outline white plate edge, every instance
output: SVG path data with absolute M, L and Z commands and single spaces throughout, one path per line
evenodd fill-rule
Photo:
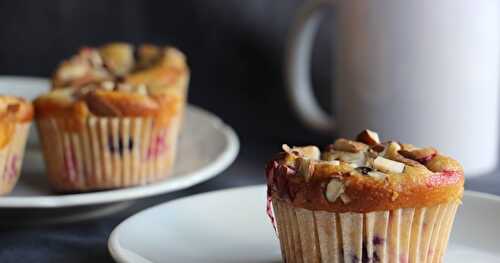
M 207 196 L 217 194 L 224 192 L 229 192 L 249 189 L 253 188 L 257 189 L 266 185 L 261 184 L 256 185 L 242 186 L 211 191 L 205 192 L 184 197 L 172 200 L 147 208 L 132 215 L 124 220 L 116 226 L 112 231 L 108 239 L 108 250 L 112 256 L 114 260 L 120 263 L 154 263 L 141 256 L 127 249 L 121 247 L 119 240 L 119 235 L 120 229 L 124 227 L 127 222 L 132 220 L 136 217 L 151 210 L 161 209 L 161 207 L 168 205 L 173 202 L 176 202 L 195 197 L 200 198 L 203 196 Z M 131 256 L 134 260 L 138 259 L 144 261 L 132 261 L 126 256 Z M 127 254 L 123 256 L 123 254 Z
M 200 112 L 207 117 L 215 128 L 223 133 L 226 140 L 226 146 L 221 155 L 216 158 L 216 160 L 199 171 L 192 173 L 188 176 L 180 176 L 167 182 L 141 186 L 142 189 L 133 188 L 128 188 L 99 192 L 74 194 L 55 196 L 19 197 L 13 197 L 5 196 L 0 199 L 0 208 L 58 208 L 91 205 L 109 203 L 120 201 L 125 201 L 137 198 L 142 198 L 183 189 L 207 180 L 216 176 L 227 168 L 237 157 L 240 147 L 239 139 L 234 130 L 214 114 L 197 106 L 189 104 L 190 109 Z M 148 193 L 143 193 L 145 189 Z
M 114 260 L 120 263 L 131 263 L 135 262 L 142 263 L 154 263 L 141 256 L 129 250 L 122 247 L 119 240 L 119 234 L 120 230 L 124 227 L 127 222 L 134 220 L 135 217 L 147 212 L 151 210 L 160 209 L 164 206 L 172 202 L 176 202 L 195 197 L 200 197 L 205 195 L 218 194 L 222 192 L 235 191 L 246 189 L 255 188 L 265 187 L 265 185 L 260 184 L 258 185 L 254 185 L 224 189 L 212 191 L 207 192 L 184 197 L 177 199 L 168 201 L 146 209 L 139 212 L 129 217 L 117 225 L 112 231 L 108 240 L 108 250 L 112 256 Z M 481 192 L 469 190 L 465 190 L 464 193 L 464 198 L 466 195 L 476 198 L 484 199 L 500 203 L 500 196 L 488 193 Z M 142 261 L 135 261 L 140 260 Z

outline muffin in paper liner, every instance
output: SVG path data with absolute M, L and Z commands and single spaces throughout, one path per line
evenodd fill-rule
M 177 140 L 184 113 L 189 80 L 189 70 L 183 53 L 172 47 L 162 47 L 150 45 L 142 45 L 136 48 L 126 43 L 111 43 L 98 48 L 84 48 L 76 55 L 62 63 L 56 70 L 52 79 L 52 90 L 38 97 L 34 102 L 37 126 L 42 143 L 45 162 L 50 183 L 54 190 L 60 192 L 77 192 L 119 188 L 147 184 L 164 179 L 171 173 L 175 159 Z
M 169 125 L 164 127 L 155 127 L 154 118 L 116 118 L 90 117 L 86 122 L 84 127 L 77 132 L 68 131 L 63 128 L 65 120 L 55 119 L 46 119 L 36 122 L 40 133 L 49 180 L 54 190 L 61 192 L 83 191 L 126 187 L 156 182 L 169 176 L 172 170 L 176 154 L 176 148 L 181 116 L 180 115 L 170 120 Z
M 282 253 L 285 262 L 289 263 L 302 262 L 413 262 L 441 262 L 445 252 L 453 222 L 459 203 L 452 202 L 427 208 L 403 208 L 390 211 L 381 211 L 366 213 L 335 213 L 323 211 L 316 211 L 294 207 L 285 201 L 275 198 L 273 202 Z
M 29 129 L 31 124 L 29 123 L 18 123 L 14 125 L 14 131 L 11 138 L 9 142 L 0 149 L 0 195 L 4 195 L 10 193 L 13 189 L 17 182 L 20 176 L 22 163 L 25 149 L 25 145 L 27 140 Z
M 13 189 L 19 178 L 29 129 L 34 113 L 32 104 L 24 99 L 16 97 L 1 95 L 0 98 L 0 195 L 4 195 L 10 193 Z
M 455 215 L 461 202 L 464 180 L 463 169 L 458 162 L 431 147 L 421 148 L 393 141 L 381 143 L 377 133 L 367 130 L 358 135 L 357 140 L 338 139 L 334 144 L 327 146 L 323 152 L 314 146 L 296 147 L 283 146 L 283 151 L 268 163 L 266 170 L 268 189 L 268 213 L 278 234 L 283 260 L 288 263 L 303 262 L 345 262 L 426 263 L 443 262 Z

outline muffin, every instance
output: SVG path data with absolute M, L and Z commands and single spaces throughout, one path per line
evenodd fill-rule
M 315 146 L 295 147 L 283 146 L 283 151 L 267 165 L 268 202 L 268 212 L 272 218 L 274 212 L 283 258 L 286 263 L 302 262 L 442 262 L 456 211 L 461 202 L 464 182 L 463 169 L 458 162 L 442 154 L 434 148 L 419 148 L 412 145 L 391 141 L 380 143 L 377 133 L 366 130 L 359 134 L 356 140 L 339 139 L 321 151 Z
M 4 195 L 10 193 L 16 184 L 19 177 L 23 159 L 26 142 L 30 125 L 33 118 L 33 109 L 32 104 L 21 98 L 6 96 L 0 96 L 0 195 Z
M 36 122 L 42 143 L 45 162 L 50 183 L 54 190 L 60 192 L 77 192 L 126 187 L 151 183 L 164 179 L 171 173 L 176 153 L 177 138 L 186 101 L 189 72 L 184 55 L 174 48 L 143 45 L 136 50 L 130 45 L 122 43 L 112 43 L 99 48 L 84 48 L 75 56 L 61 64 L 54 74 L 51 91 L 37 98 L 34 102 L 36 117 Z

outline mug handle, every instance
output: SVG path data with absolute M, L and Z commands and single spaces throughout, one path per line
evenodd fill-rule
M 323 16 L 324 7 L 329 6 L 333 6 L 333 0 L 309 0 L 300 10 L 292 28 L 288 43 L 286 58 L 286 71 L 288 96 L 294 110 L 302 122 L 313 129 L 330 134 L 335 130 L 336 122 L 334 118 L 329 116 L 320 106 L 313 94 L 310 73 L 311 52 L 314 41 L 314 37 L 317 32 L 320 22 Z

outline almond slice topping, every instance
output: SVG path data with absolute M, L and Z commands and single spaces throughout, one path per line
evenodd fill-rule
M 313 161 L 309 159 L 300 158 L 300 157 L 295 160 L 295 161 L 298 168 L 298 175 L 304 176 L 306 180 L 307 182 L 312 175 L 313 175 L 315 167 Z
M 433 148 L 429 147 L 430 148 L 418 148 L 410 150 L 400 150 L 399 152 L 402 156 L 418 161 L 428 161 L 437 154 L 437 150 Z
M 370 146 L 372 146 L 380 143 L 379 135 L 375 132 L 368 129 L 366 129 L 359 134 L 357 135 L 356 140 L 360 142 L 364 143 Z
M 369 147 L 365 144 L 363 143 L 345 139 L 341 138 L 336 140 L 333 146 L 335 150 L 348 152 L 355 153 L 362 151 L 366 151 Z
M 373 164 L 376 169 L 386 172 L 398 173 L 402 173 L 404 171 L 405 165 L 405 164 L 388 159 L 379 156 L 374 160 Z
M 340 195 L 344 193 L 345 188 L 344 185 L 339 179 L 334 178 L 330 180 L 330 181 L 327 185 L 325 194 L 326 198 L 329 202 L 335 202 Z
M 284 144 L 283 143 L 282 148 L 282 149 L 289 154 L 296 155 L 294 156 L 315 160 L 319 160 L 320 158 L 321 152 L 318 147 L 314 146 L 294 147 L 290 148 L 288 145 Z

